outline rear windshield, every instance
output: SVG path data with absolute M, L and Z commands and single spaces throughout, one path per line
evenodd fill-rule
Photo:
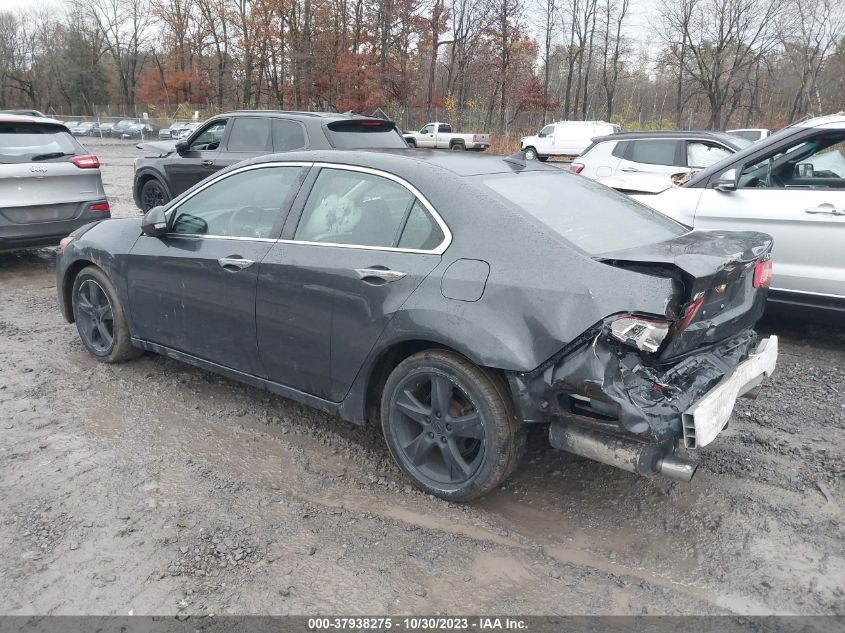
M 521 173 L 491 174 L 478 177 L 483 185 L 529 214 L 590 255 L 595 255 L 668 240 L 689 231 L 687 227 L 624 195 L 586 178 L 564 173 L 526 171 Z
M 0 163 L 14 163 L 29 162 L 34 158 L 40 159 L 43 155 L 60 154 L 75 154 L 79 146 L 65 127 L 54 124 L 50 124 L 23 122 L 0 122 Z
M 392 121 L 362 120 L 344 120 L 329 123 L 326 127 L 328 137 L 331 144 L 337 149 L 351 149 L 382 148 L 386 149 L 407 148 L 407 144 Z

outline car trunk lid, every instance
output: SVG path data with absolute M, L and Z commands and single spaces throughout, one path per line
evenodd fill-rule
M 79 203 L 105 197 L 101 185 L 99 169 L 81 169 L 68 160 L 26 163 L 0 164 L 0 214 L 9 221 L 15 223 L 25 223 L 59 221 L 72 218 L 79 207 Z
M 670 299 L 666 312 L 674 321 L 669 335 L 658 353 L 661 360 L 669 360 L 706 346 L 717 343 L 753 326 L 762 315 L 765 304 L 766 286 L 755 287 L 755 266 L 769 258 L 773 240 L 766 234 L 754 232 L 706 231 L 696 230 L 666 241 L 602 255 L 596 258 L 606 264 L 661 277 L 673 277 L 679 281 L 680 293 Z

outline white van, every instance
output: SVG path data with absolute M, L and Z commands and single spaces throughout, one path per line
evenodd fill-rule
M 621 132 L 621 127 L 616 124 L 608 123 L 604 121 L 562 121 L 546 125 L 537 135 L 521 138 L 521 147 L 527 160 L 537 159 L 543 162 L 552 156 L 569 156 L 574 157 L 580 155 L 591 143 L 592 138 Z

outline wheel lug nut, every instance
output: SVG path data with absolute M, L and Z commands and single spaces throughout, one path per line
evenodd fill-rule
M 439 412 L 436 412 L 436 416 L 437 418 L 441 418 L 442 416 L 441 412 L 437 411 Z
M 452 429 L 451 424 L 446 423 L 446 429 L 447 431 L 451 431 Z
M 428 423 L 432 422 L 431 421 L 430 417 L 428 416 L 425 417 L 425 422 Z
M 446 443 L 446 438 L 445 436 L 441 436 L 440 440 L 442 443 Z
M 429 438 L 433 438 L 434 437 L 434 433 L 432 432 L 428 432 L 428 436 Z

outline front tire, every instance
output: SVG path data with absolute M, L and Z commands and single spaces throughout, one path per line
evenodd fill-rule
M 161 206 L 167 203 L 170 199 L 168 194 L 162 183 L 157 178 L 151 178 L 142 185 L 140 192 L 141 209 L 144 213 L 157 206 Z
M 87 266 L 75 278 L 72 291 L 72 304 L 74 317 L 80 338 L 88 351 L 98 360 L 105 363 L 115 363 L 125 361 L 139 356 L 142 352 L 133 346 L 124 311 L 115 288 L 105 273 L 97 266 Z
M 524 156 L 525 160 L 535 160 L 538 156 L 535 148 L 531 147 L 528 147 L 523 150 L 524 152 Z
M 511 401 L 503 384 L 462 356 L 445 350 L 428 350 L 409 357 L 397 366 L 390 375 L 382 392 L 381 415 L 382 427 L 389 450 L 400 468 L 415 486 L 428 493 L 449 501 L 469 501 L 483 495 L 501 484 L 515 469 L 523 452 L 525 439 L 523 428 L 514 415 Z

